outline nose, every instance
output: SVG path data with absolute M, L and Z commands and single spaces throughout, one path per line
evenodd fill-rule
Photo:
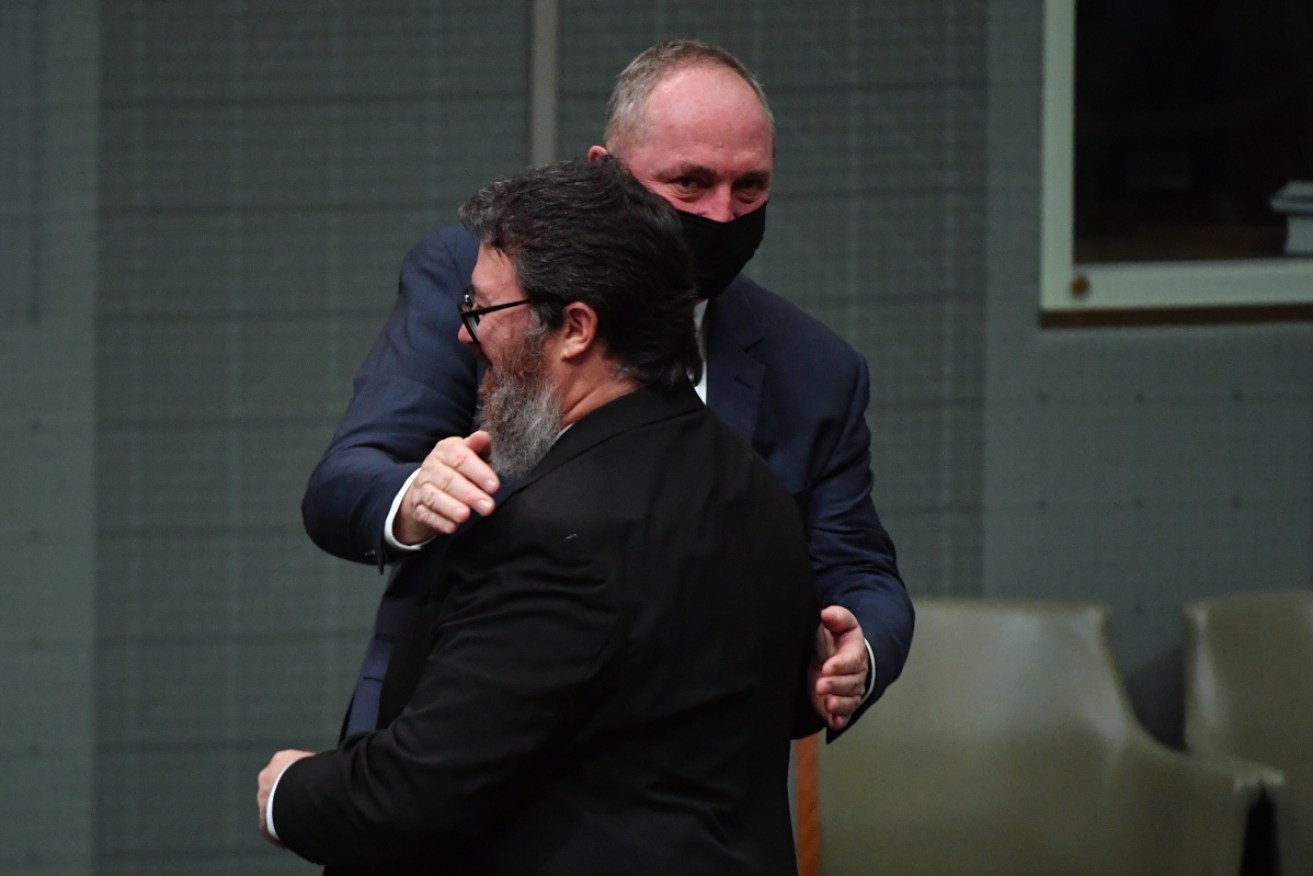
M 463 321 L 462 324 L 458 330 L 458 339 L 461 343 L 472 347 L 477 345 L 475 340 L 470 335 Z
M 733 195 L 730 185 L 723 185 L 710 190 L 699 203 L 697 213 L 703 217 L 718 222 L 728 222 L 735 218 Z

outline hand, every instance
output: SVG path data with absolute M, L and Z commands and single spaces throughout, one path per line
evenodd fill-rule
M 492 496 L 500 486 L 496 474 L 487 462 L 492 440 L 486 431 L 477 431 L 466 437 L 450 437 L 438 442 L 424 461 L 402 500 L 393 522 L 393 537 L 403 545 L 419 544 L 438 534 L 451 534 L 475 512 L 487 517 L 495 508 Z
M 830 606 L 821 611 L 821 623 L 818 627 L 814 653 L 808 672 L 809 692 L 813 706 L 831 730 L 838 730 L 846 726 L 863 697 L 869 672 L 868 655 L 864 636 L 854 614 L 841 606 Z
M 258 775 L 258 787 L 257 800 L 259 811 L 259 823 L 261 836 L 269 842 L 280 847 L 284 845 L 269 833 L 266 818 L 267 803 L 275 783 L 287 767 L 292 763 L 303 758 L 312 756 L 312 752 L 296 750 L 284 750 L 276 753 Z

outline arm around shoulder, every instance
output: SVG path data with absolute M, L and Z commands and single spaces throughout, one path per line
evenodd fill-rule
M 467 230 L 454 226 L 423 238 L 408 254 L 402 266 L 398 295 L 391 313 L 356 376 L 352 398 L 331 443 L 309 478 L 302 504 L 303 521 L 308 534 L 323 550 L 346 559 L 382 565 L 390 559 L 384 538 L 383 525 L 397 493 L 439 440 L 452 435 L 465 435 L 471 430 L 477 386 L 475 356 L 456 339 L 460 324 L 457 308 L 477 256 L 477 241 Z

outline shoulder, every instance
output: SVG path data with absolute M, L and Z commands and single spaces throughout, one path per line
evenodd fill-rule
M 441 276 L 446 275 L 461 276 L 466 282 L 477 258 L 478 238 L 462 225 L 451 225 L 425 235 L 412 246 L 403 260 L 402 269 L 403 282 L 410 276 Z
M 411 248 L 410 255 L 443 252 L 457 254 L 472 250 L 477 252 L 478 239 L 468 228 L 461 224 L 453 224 L 430 232 L 421 237 Z
M 828 368 L 843 372 L 866 371 L 865 359 L 852 345 L 826 324 L 807 313 L 791 301 L 741 274 L 715 302 L 719 318 L 729 322 L 728 330 L 760 358 L 783 357 L 804 362 L 811 368 Z
M 633 501 L 641 511 L 648 496 L 668 487 L 670 481 L 684 476 L 687 469 L 694 468 L 703 479 L 707 473 L 690 463 L 689 457 L 711 460 L 720 423 L 714 414 L 698 400 L 690 385 L 668 391 L 649 387 L 637 390 L 587 414 L 562 435 L 520 492 L 536 501 L 546 501 L 548 514 L 554 509 L 593 509 L 603 517 L 622 516 L 619 509 Z

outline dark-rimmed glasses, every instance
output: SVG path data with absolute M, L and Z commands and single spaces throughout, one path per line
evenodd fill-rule
M 459 313 L 464 326 L 475 344 L 479 343 L 475 330 L 482 316 L 489 313 L 525 304 L 532 302 L 527 298 L 485 307 L 474 307 L 472 290 L 467 288 L 458 307 Z

